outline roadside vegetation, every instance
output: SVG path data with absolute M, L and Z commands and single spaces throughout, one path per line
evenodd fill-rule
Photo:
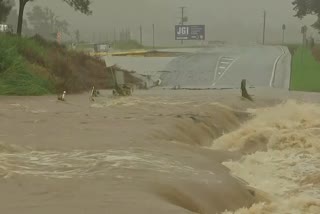
M 92 57 L 81 52 L 71 51 L 65 47 L 61 46 L 54 42 L 49 42 L 38 36 L 30 38 L 23 38 L 16 36 L 0 34 L 0 95 L 40 95 L 56 93 L 60 93 L 65 90 L 69 93 L 77 93 L 90 90 L 94 86 L 100 89 L 112 88 L 114 84 L 111 72 L 106 66 L 105 62 L 100 59 Z M 131 77 L 128 71 L 125 76 L 132 81 L 139 81 Z
M 0 35 L 0 95 L 39 95 L 46 94 L 50 93 L 54 91 L 53 81 L 48 78 L 43 77 L 35 72 L 31 72 L 33 63 L 28 61 L 28 58 L 31 58 L 31 55 L 38 57 L 34 60 L 39 60 L 39 57 L 45 55 L 45 50 L 41 46 L 37 45 L 35 41 L 26 39 L 22 39 L 15 37 Z
M 292 90 L 299 91 L 316 92 L 320 92 L 320 86 L 319 82 L 320 78 L 320 50 L 316 48 L 312 50 L 305 48 L 300 47 L 295 49 L 294 48 L 292 62 L 291 80 L 290 89 Z
M 293 56 L 295 52 L 301 45 L 302 44 L 286 44 L 286 45 L 288 48 L 292 56 Z M 276 45 L 280 45 L 282 44 L 278 44 Z
M 69 30 L 69 23 L 55 15 L 54 11 L 47 7 L 40 7 L 36 5 L 24 17 L 24 11 L 25 5 L 34 2 L 31 0 L 20 0 L 16 6 L 16 0 L 0 0 L 0 23 L 6 23 L 10 28 L 10 34 L 0 33 L 0 95 L 41 95 L 66 92 L 69 93 L 78 93 L 89 90 L 94 86 L 98 89 L 106 89 L 115 87 L 111 68 L 107 67 L 104 60 L 90 56 L 88 52 L 93 48 L 93 44 L 80 43 L 81 39 L 80 30 L 78 29 L 73 32 Z M 119 41 L 114 44 L 114 48 L 122 50 L 129 49 L 140 49 L 144 47 L 137 42 L 132 40 L 131 41 L 128 32 L 123 31 Z M 77 50 L 58 45 L 56 42 L 48 42 L 56 40 L 58 29 L 60 33 L 71 36 L 72 33 L 73 35 L 77 44 L 81 44 Z M 61 0 L 76 10 L 87 15 L 93 14 L 90 8 L 91 1 L 75 0 Z M 142 81 L 130 72 L 117 68 L 115 69 L 123 71 L 125 81 L 141 87 Z M 28 28 L 28 23 L 32 25 L 32 29 Z M 17 35 L 12 35 L 13 31 L 17 31 Z M 30 37 L 34 36 L 30 38 L 22 37 L 25 36 Z

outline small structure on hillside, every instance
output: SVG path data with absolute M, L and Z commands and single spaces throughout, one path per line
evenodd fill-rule
M 0 33 L 13 33 L 13 27 L 10 25 L 4 24 L 0 24 Z
M 111 44 L 107 43 L 100 43 L 98 44 L 94 44 L 93 47 L 95 53 L 104 52 L 109 52 L 111 48 Z

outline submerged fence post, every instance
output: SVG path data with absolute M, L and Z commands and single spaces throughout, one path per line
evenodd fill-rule
M 246 79 L 244 79 L 241 81 L 241 85 L 242 97 L 243 97 L 251 101 L 253 101 L 252 97 L 248 94 L 246 87 Z

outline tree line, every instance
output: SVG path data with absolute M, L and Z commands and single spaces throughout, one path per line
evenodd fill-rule
M 53 11 L 48 8 L 42 8 L 38 6 L 34 6 L 31 12 L 27 13 L 27 16 L 29 21 L 33 27 L 34 31 L 45 36 L 45 37 L 49 37 L 58 30 L 63 32 L 67 34 L 69 33 L 68 28 L 69 24 L 65 20 L 61 20 L 55 15 Z M 17 15 L 16 19 L 17 23 L 17 30 L 16 28 L 17 35 L 21 36 L 23 27 L 27 27 L 26 21 L 24 18 L 24 11 L 27 4 L 36 0 L 19 0 L 18 11 L 13 11 L 17 13 L 11 13 L 15 4 L 15 0 L 0 0 L 0 23 L 5 22 L 10 15 L 10 14 Z M 91 15 L 92 11 L 90 10 L 91 0 L 61 0 L 71 7 L 75 10 L 87 15 Z M 74 32 L 78 40 L 79 35 L 79 31 Z M 15 18 L 14 16 L 10 18 Z
M 312 23 L 312 27 L 320 31 L 320 1 L 318 0 L 294 0 L 292 4 L 294 5 L 294 9 L 296 12 L 295 16 L 301 19 L 308 15 L 313 15 L 317 16 L 317 20 L 313 25 Z

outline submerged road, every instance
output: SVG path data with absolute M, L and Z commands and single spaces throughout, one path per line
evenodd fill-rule
M 107 64 L 116 64 L 125 69 L 145 75 L 151 75 L 153 80 L 162 79 L 161 87 L 174 87 L 179 86 L 182 88 L 239 88 L 240 80 L 246 79 L 249 86 L 260 88 L 275 88 L 288 89 L 289 87 L 291 60 L 291 56 L 287 47 L 275 46 L 247 45 L 246 46 L 226 46 L 219 47 L 202 48 L 186 49 L 169 49 L 164 51 L 179 52 L 185 52 L 178 57 L 132 57 L 128 56 L 108 57 L 105 58 Z
M 169 63 L 166 67 L 166 71 L 161 76 L 163 86 L 179 86 L 182 88 L 235 88 L 239 87 L 241 79 L 247 79 L 249 85 L 256 87 L 275 87 L 288 89 L 289 87 L 291 57 L 288 48 L 276 46 L 256 46 L 238 47 L 234 46 L 232 47 L 208 48 L 194 53 L 176 58 Z
M 282 102 L 289 92 L 282 90 L 261 90 L 254 102 L 239 99 L 239 93 L 235 90 L 208 91 L 160 90 L 136 90 L 133 97 L 112 97 L 112 91 L 101 91 L 101 96 L 97 97 L 94 102 L 88 101 L 89 93 L 68 95 L 65 102 L 58 102 L 56 96 L 26 97 L 2 97 L 0 104 L 0 189 L 0 213 L 11 214 L 54 214 L 58 213 L 77 214 L 83 213 L 98 214 L 104 213 L 119 214 L 222 214 L 226 210 L 235 211 L 241 208 L 237 213 L 264 213 L 269 214 L 298 213 L 312 214 L 320 212 L 318 176 L 319 156 L 318 142 L 319 106 L 304 103 L 300 104 L 291 101 L 272 108 L 260 109 Z M 204 49 L 172 59 L 165 58 L 161 61 L 154 58 L 113 58 L 114 62 L 131 71 L 133 64 L 139 73 L 162 74 L 163 84 L 202 87 L 214 87 L 226 85 L 237 87 L 241 78 L 247 78 L 250 83 L 260 87 L 286 87 L 291 56 L 278 47 L 225 47 Z M 307 96 L 298 94 L 287 97 L 320 101 L 319 95 Z M 250 207 L 255 204 L 251 210 L 247 211 L 242 207 Z M 254 120 L 248 109 L 255 114 Z M 256 204 L 261 201 L 268 201 L 263 204 Z M 107 64 L 112 64 L 107 58 Z

